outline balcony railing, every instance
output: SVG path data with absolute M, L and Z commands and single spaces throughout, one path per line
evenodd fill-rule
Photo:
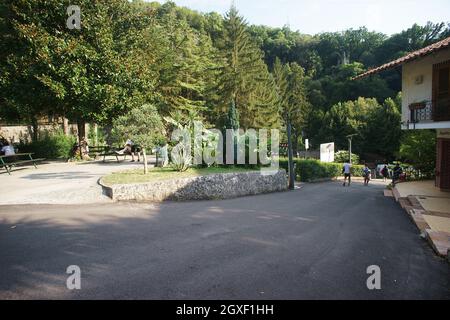
M 426 101 L 415 103 L 409 105 L 410 113 L 410 117 L 409 122 L 412 123 L 435 122 L 444 121 L 450 121 L 450 99 L 446 98 L 447 99 L 441 99 L 434 101 Z

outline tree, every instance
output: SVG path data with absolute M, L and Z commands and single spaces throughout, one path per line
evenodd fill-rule
M 304 72 L 303 68 L 294 62 L 290 66 L 290 74 L 288 78 L 288 97 L 287 99 L 289 116 L 291 121 L 293 134 L 293 151 L 295 155 L 297 154 L 299 139 L 307 124 L 311 115 L 311 106 L 307 98 Z
M 366 126 L 362 133 L 364 138 L 365 144 L 362 151 L 366 153 L 371 153 L 381 155 L 387 160 L 392 160 L 395 158 L 400 146 L 400 140 L 402 135 L 401 124 L 401 95 L 399 94 L 395 99 L 387 98 L 382 105 L 379 105 L 369 111 Z
M 399 94 L 396 99 L 387 98 L 381 106 L 376 99 L 360 98 L 354 101 L 349 101 L 336 104 L 325 114 L 322 122 L 323 126 L 320 133 L 321 142 L 328 141 L 334 141 L 338 149 L 345 150 L 348 144 L 347 135 L 356 134 L 353 140 L 356 153 L 364 156 L 368 154 L 372 154 L 381 156 L 387 160 L 394 158 L 399 146 L 401 134 L 401 115 L 400 111 L 401 105 L 401 97 Z
M 239 113 L 242 128 L 252 128 L 256 127 L 255 116 L 262 108 L 269 108 L 274 105 L 269 102 L 273 101 L 274 96 L 269 94 L 274 92 L 266 89 L 270 87 L 270 76 L 266 65 L 263 60 L 263 54 L 251 38 L 247 28 L 247 23 L 239 14 L 234 5 L 226 15 L 224 23 L 224 38 L 223 42 L 219 48 L 222 54 L 223 64 L 220 75 L 219 82 L 220 100 L 219 113 L 225 114 L 226 107 L 231 100 L 233 100 Z M 260 123 L 265 121 L 260 119 Z
M 311 106 L 307 98 L 307 92 L 305 84 L 305 77 L 303 68 L 296 63 L 282 65 L 279 59 L 277 59 L 274 65 L 274 69 L 273 73 L 276 85 L 278 100 L 278 105 L 279 111 L 286 127 L 289 125 L 292 127 L 293 149 L 295 154 L 297 151 L 298 141 L 302 132 L 307 125 L 311 114 Z
M 139 145 L 142 149 L 144 161 L 144 173 L 148 175 L 148 170 L 147 151 L 155 147 L 164 138 L 165 130 L 164 126 L 155 106 L 150 104 L 147 104 L 142 106 L 133 108 L 125 115 L 119 117 L 114 121 L 113 130 L 116 139 L 124 139 L 122 138 L 130 139 L 137 145 Z
M 337 163 L 347 163 L 349 160 L 350 159 L 349 152 L 348 150 L 341 150 L 335 153 L 334 162 Z M 351 157 L 352 161 L 352 164 L 356 165 L 359 164 L 359 156 L 353 153 L 352 153 Z
M 156 89 L 159 93 L 158 102 L 159 109 L 164 115 L 168 115 L 177 109 L 187 114 L 192 111 L 205 113 L 211 108 L 214 100 L 211 93 L 215 83 L 217 66 L 215 61 L 216 51 L 211 42 L 209 36 L 191 27 L 186 19 L 188 19 L 187 12 L 179 12 L 173 2 L 167 2 L 159 8 L 157 13 L 158 21 L 164 29 L 161 38 L 165 45 L 159 60 L 159 80 Z
M 236 109 L 235 103 L 233 99 L 230 104 L 230 107 L 227 116 L 226 127 L 224 128 L 229 129 L 238 130 L 240 129 L 239 120 L 239 115 Z
M 1 83 L 6 85 L 5 91 L 8 95 L 4 99 L 9 105 L 13 105 L 21 112 L 25 110 L 34 115 L 49 112 L 70 118 L 79 124 L 79 137 L 84 136 L 84 123 L 90 121 L 108 125 L 116 117 L 133 108 L 151 100 L 154 84 L 155 74 L 151 67 L 154 62 L 153 46 L 158 41 L 152 42 L 152 25 L 148 16 L 127 1 L 122 0 L 100 1 L 80 0 L 77 4 L 83 8 L 82 15 L 81 30 L 71 30 L 66 27 L 66 10 L 69 2 L 38 1 L 24 0 L 17 3 L 2 5 L 3 24 L 7 20 L 9 32 L 5 38 L 11 37 L 15 45 L 5 49 L 7 58 L 1 66 L 5 79 Z M 19 78 L 12 70 L 19 71 Z
M 398 154 L 404 161 L 412 165 L 415 169 L 420 170 L 422 174 L 430 176 L 434 175 L 436 164 L 436 132 L 433 130 L 414 130 L 405 132 L 401 140 L 400 150 Z

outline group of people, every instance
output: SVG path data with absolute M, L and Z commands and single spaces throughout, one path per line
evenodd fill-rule
M 342 172 L 344 175 L 344 181 L 343 186 L 345 187 L 347 184 L 347 182 L 349 187 L 351 183 L 351 169 L 352 165 L 349 163 L 345 163 L 343 167 Z M 364 165 L 363 172 L 364 181 L 364 185 L 368 186 L 371 178 L 371 172 L 370 168 L 366 165 Z
M 137 161 L 140 162 L 141 148 L 134 143 L 131 139 L 128 139 L 125 144 L 125 147 L 121 150 L 114 152 L 118 155 L 129 155 L 133 158 L 131 162 L 136 162 L 135 157 L 137 157 Z M 79 143 L 75 143 L 72 150 L 72 156 L 74 157 L 80 155 L 83 160 L 90 160 L 89 151 L 89 145 L 87 140 L 84 136 Z
M 344 181 L 343 185 L 344 187 L 348 184 L 349 187 L 351 183 L 351 169 L 352 165 L 349 163 L 345 163 L 343 167 L 342 172 L 344 175 Z M 371 179 L 372 170 L 365 164 L 363 169 L 364 185 L 368 186 Z M 393 182 L 398 181 L 402 171 L 401 167 L 397 164 L 394 169 Z M 386 164 L 381 170 L 380 173 L 382 176 L 385 182 L 386 182 L 389 177 L 389 170 Z

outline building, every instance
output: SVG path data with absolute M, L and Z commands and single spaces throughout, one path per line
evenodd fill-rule
M 435 129 L 437 134 L 436 171 L 436 186 L 444 190 L 450 190 L 450 37 L 422 49 L 410 53 L 405 56 L 368 71 L 354 78 L 359 79 L 389 69 L 402 67 L 402 129 L 407 130 Z

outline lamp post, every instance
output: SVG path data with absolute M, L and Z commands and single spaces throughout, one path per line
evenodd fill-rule
M 352 164 L 352 141 L 353 137 L 357 135 L 358 134 L 351 134 L 353 135 L 349 135 L 347 136 L 349 143 L 349 163 Z
M 356 137 L 356 134 L 351 134 L 353 135 L 348 135 L 347 137 L 349 141 L 349 162 L 351 166 L 352 164 L 352 140 L 355 135 Z M 351 182 L 351 175 L 350 173 L 349 180 L 349 186 Z
M 287 128 L 288 146 L 288 150 L 289 178 L 289 189 L 294 191 L 295 187 L 295 176 L 294 169 L 293 156 L 292 139 L 292 135 L 291 137 L 292 131 L 292 127 L 290 118 L 288 116 L 287 121 Z

